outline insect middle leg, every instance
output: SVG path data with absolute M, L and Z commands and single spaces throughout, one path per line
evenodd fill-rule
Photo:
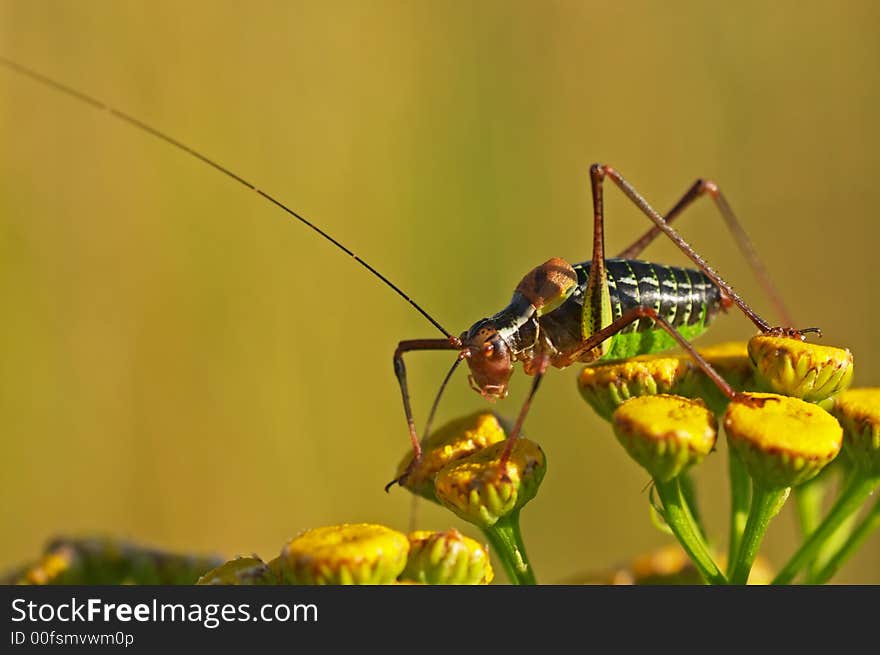
M 652 307 L 639 306 L 626 311 L 618 318 L 588 337 L 573 351 L 567 354 L 567 359 L 574 362 L 591 351 L 595 351 L 605 342 L 634 322 L 646 318 L 651 319 L 671 336 L 695 361 L 700 368 L 728 399 L 732 400 L 741 396 L 730 385 L 694 348 L 675 328 Z M 512 452 L 513 444 L 519 435 L 534 396 L 549 365 L 550 358 L 545 355 L 540 355 L 540 361 L 537 365 L 532 386 L 508 438 L 508 442 L 501 456 L 501 463 L 506 462 Z

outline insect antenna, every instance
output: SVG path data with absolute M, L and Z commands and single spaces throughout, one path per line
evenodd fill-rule
M 464 355 L 459 355 L 456 359 L 444 378 L 438 391 L 431 408 L 423 431 L 423 439 L 428 437 L 442 396 L 452 376 L 459 365 L 464 359 Z
M 464 357 L 463 355 L 459 355 L 454 362 L 450 369 L 446 374 L 442 382 L 432 405 L 424 428 L 422 441 L 430 435 L 430 431 L 442 396 L 452 376 Z M 412 496 L 409 519 L 409 531 L 414 532 L 417 528 L 419 504 L 420 497 L 415 492 Z
M 442 325 L 400 288 L 371 265 L 329 234 L 276 198 L 229 169 L 186 144 L 124 112 L 96 98 L 0 55 L 0 63 L 9 69 L 99 110 L 105 111 L 116 118 L 165 142 L 199 160 L 242 185 L 250 189 L 308 227 L 352 258 L 407 302 L 435 327 L 447 337 L 453 337 Z

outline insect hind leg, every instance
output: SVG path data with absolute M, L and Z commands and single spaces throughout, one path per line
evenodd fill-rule
M 783 324 L 793 325 L 792 315 L 788 310 L 782 297 L 759 256 L 750 238 L 717 184 L 713 181 L 701 178 L 695 181 L 680 199 L 664 217 L 668 225 L 687 208 L 703 195 L 709 195 L 747 262 L 755 275 Z M 623 259 L 635 259 L 661 232 L 660 228 L 655 224 L 628 247 L 616 256 Z
M 601 185 L 605 178 L 610 178 L 626 197 L 632 202 L 653 222 L 655 226 L 675 243 L 719 289 L 729 302 L 736 305 L 743 313 L 763 334 L 780 334 L 803 339 L 803 331 L 790 327 L 773 327 L 753 310 L 742 298 L 668 223 L 635 189 L 629 182 L 613 168 L 606 165 L 594 164 L 591 168 L 594 188 Z

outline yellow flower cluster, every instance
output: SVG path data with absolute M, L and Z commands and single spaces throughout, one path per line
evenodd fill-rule
M 488 584 L 494 578 L 487 547 L 453 530 L 442 532 L 418 531 L 407 535 L 382 525 L 361 523 L 327 526 L 306 530 L 286 544 L 278 557 L 266 563 L 255 556 L 237 558 L 206 573 L 199 579 L 198 584 L 376 585 L 411 583 L 471 585 Z

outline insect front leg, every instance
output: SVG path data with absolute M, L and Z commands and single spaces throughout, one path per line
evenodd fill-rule
M 393 358 L 394 371 L 400 387 L 410 440 L 413 450 L 413 458 L 409 465 L 402 475 L 387 484 L 384 490 L 388 491 L 393 485 L 404 481 L 414 467 L 420 462 L 422 454 L 421 442 L 417 434 L 411 404 L 403 355 L 408 352 L 418 351 L 454 350 L 462 348 L 461 340 L 456 337 L 445 338 L 406 340 L 400 342 L 395 350 Z

